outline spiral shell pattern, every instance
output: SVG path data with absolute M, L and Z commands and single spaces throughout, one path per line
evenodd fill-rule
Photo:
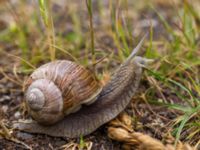
M 96 79 L 95 75 L 89 70 L 80 65 L 70 61 L 62 60 L 46 63 L 34 71 L 28 79 L 25 84 L 26 94 L 26 99 L 30 98 L 29 92 L 31 89 L 37 92 L 36 88 L 40 89 L 43 93 L 45 95 L 44 110 L 35 111 L 28 106 L 32 115 L 35 120 L 38 120 L 38 116 L 40 121 L 42 123 L 41 115 L 45 115 L 45 112 L 50 112 L 54 116 L 54 112 L 60 115 L 59 121 L 64 116 L 77 111 L 80 109 L 82 104 L 90 104 L 94 102 L 97 98 L 102 89 L 100 82 Z M 52 109 L 51 106 L 52 104 L 52 108 L 56 103 L 58 106 L 58 103 L 61 103 L 62 107 L 61 110 L 53 111 L 47 109 Z M 62 102 L 58 101 L 60 101 L 59 93 L 55 94 L 58 88 L 62 97 Z M 36 97 L 32 93 L 32 99 Z M 26 104 L 29 105 L 30 102 Z M 38 107 L 35 103 L 34 105 Z M 48 120 L 54 122 L 56 121 Z M 47 87 L 53 88 L 51 89 Z M 59 113 L 56 111 L 60 111 Z M 42 104 L 44 103 L 40 102 Z

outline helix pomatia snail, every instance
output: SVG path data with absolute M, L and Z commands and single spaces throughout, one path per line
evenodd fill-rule
M 143 42 L 145 37 L 144 36 L 131 54 L 114 73 L 111 79 L 101 90 L 101 86 L 89 71 L 78 65 L 72 62 L 66 61 L 58 61 L 49 63 L 38 68 L 31 76 L 27 84 L 29 86 L 26 92 L 26 103 L 31 111 L 29 111 L 33 118 L 39 122 L 34 121 L 28 122 L 18 122 L 14 124 L 14 127 L 20 130 L 32 133 L 38 133 L 45 134 L 57 137 L 69 137 L 71 138 L 89 134 L 94 131 L 99 127 L 116 117 L 121 111 L 123 111 L 128 104 L 135 93 L 138 87 L 142 73 L 143 68 L 152 60 L 136 56 L 135 57 Z M 57 100 L 51 103 L 49 100 L 49 99 Z M 45 110 L 49 108 L 53 108 L 53 111 Z M 76 100 L 82 96 L 85 97 L 80 100 Z M 80 109 L 81 105 L 85 103 L 86 104 Z M 76 95 L 75 92 L 82 92 Z M 57 99 L 62 97 L 65 98 L 59 100 Z M 61 87 L 61 92 L 57 90 Z M 78 70 L 74 69 L 78 66 Z M 89 94 L 85 91 L 89 90 Z M 72 99 L 65 100 L 70 97 Z M 45 96 L 46 93 L 50 94 Z M 81 84 L 79 85 L 80 80 Z

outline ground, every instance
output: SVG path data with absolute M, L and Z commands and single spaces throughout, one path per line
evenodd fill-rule
M 146 40 L 141 51 L 140 55 L 154 59 L 154 63 L 145 69 L 138 91 L 125 111 L 132 119 L 132 126 L 134 130 L 148 135 L 161 141 L 164 141 L 166 135 L 170 133 L 173 137 L 198 148 L 200 133 L 200 101 L 200 59 L 200 16 L 197 11 L 200 9 L 200 3 L 196 0 L 192 2 L 185 0 L 184 2 L 177 0 L 167 2 L 163 0 L 141 1 L 123 0 L 111 1 L 105 0 L 101 1 L 93 0 L 91 14 L 87 8 L 86 1 L 75 0 L 73 1 L 66 1 L 60 0 L 56 2 L 49 3 L 50 10 L 47 16 L 41 0 L 41 6 L 36 1 L 28 0 L 19 1 L 11 0 L 9 1 L 0 1 L 0 122 L 0 149 L 64 149 L 64 145 L 71 143 L 80 147 L 81 143 L 85 143 L 89 145 L 87 149 L 92 145 L 91 149 L 98 150 L 105 149 L 112 150 L 122 149 L 122 142 L 118 142 L 109 138 L 107 129 L 110 125 L 106 124 L 93 133 L 85 137 L 74 139 L 56 138 L 45 135 L 30 134 L 17 131 L 12 128 L 13 121 L 26 118 L 30 118 L 25 107 L 23 102 L 24 98 L 23 86 L 24 82 L 34 69 L 41 65 L 54 59 L 65 59 L 79 62 L 86 67 L 95 65 L 95 71 L 99 79 L 106 82 L 118 65 L 123 62 L 130 52 L 142 37 L 145 33 L 149 32 L 149 36 Z M 93 29 L 90 25 L 90 15 L 92 14 Z M 94 42 L 94 47 L 91 45 L 92 38 Z M 94 37 L 91 37 L 92 30 Z M 95 55 L 95 62 L 93 59 Z

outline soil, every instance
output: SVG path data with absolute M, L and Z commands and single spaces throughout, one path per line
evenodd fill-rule
M 27 78 L 27 74 L 15 70 L 20 67 L 20 59 L 7 54 L 11 54 L 15 56 L 21 56 L 21 50 L 16 42 L 10 43 L 0 41 L 0 120 L 9 130 L 13 132 L 11 135 L 16 139 L 24 143 L 33 149 L 46 149 L 44 150 L 60 149 L 64 145 L 71 142 L 76 143 L 80 143 L 80 138 L 74 139 L 57 138 L 48 136 L 47 135 L 31 134 L 18 131 L 12 129 L 12 122 L 29 117 L 24 108 L 23 102 L 24 98 L 23 87 L 23 81 Z M 125 111 L 134 118 L 135 122 L 133 124 L 135 130 L 144 133 L 161 140 L 168 131 L 173 119 L 177 117 L 180 113 L 180 112 L 167 109 L 167 108 L 159 106 L 149 106 L 141 97 L 142 94 L 149 86 L 145 79 L 143 78 L 137 93 L 128 107 Z M 153 18 L 156 29 L 154 35 L 155 40 L 160 38 L 160 34 L 168 38 L 166 33 L 157 16 L 156 13 L 142 7 L 136 14 L 136 15 L 132 21 L 136 29 L 133 31 L 135 36 L 140 35 L 150 27 L 145 24 L 145 18 Z M 111 140 L 107 135 L 107 123 L 90 135 L 84 137 L 84 143 L 92 142 L 92 149 L 97 150 L 121 150 L 122 143 Z M 62 36 L 69 34 L 72 29 L 72 20 L 66 13 L 66 9 L 70 6 L 62 6 L 58 4 L 53 4 L 53 13 L 57 15 L 54 20 L 55 22 L 55 27 L 57 34 L 62 30 Z M 102 31 L 101 25 L 107 22 L 99 22 L 99 15 L 95 10 L 94 15 L 94 21 L 96 40 L 95 46 L 99 49 L 104 49 L 108 47 L 107 52 L 108 54 L 110 49 L 116 50 L 113 40 L 109 34 Z M 0 136 L 0 150 L 12 150 L 14 149 L 21 150 L 28 148 L 22 144 L 18 144 L 18 143 Z M 168 21 L 172 14 L 171 10 L 172 8 L 168 6 L 163 6 L 163 4 L 158 4 L 158 11 L 164 14 Z M 5 18 L 0 15 L 0 32 L 3 32 L 12 21 L 12 19 L 5 21 Z M 169 101 L 179 102 L 180 100 L 172 93 L 167 89 L 163 92 Z M 0 3 L 1 13 L 7 16 L 12 16 L 9 11 L 7 11 Z M 83 20 L 87 18 L 85 9 L 81 7 L 79 12 Z M 119 63 L 117 60 L 116 62 L 110 63 L 108 68 L 112 71 Z M 36 33 L 32 33 L 27 40 L 29 41 L 37 39 Z M 82 29 L 86 34 L 88 30 L 88 23 L 82 24 Z M 28 1 L 24 7 L 31 8 L 30 11 L 34 11 L 31 7 L 32 2 Z M 98 67 L 99 72 L 102 73 L 103 68 L 100 64 Z M 163 96 L 156 92 L 156 98 Z M 109 3 L 105 0 L 104 0 L 106 8 Z M 79 6 L 86 6 L 82 2 Z M 94 1 L 94 8 L 96 7 L 95 3 L 98 1 Z M 80 50 L 85 48 L 80 46 Z M 45 63 L 41 61 L 37 64 Z M 61 54 L 60 58 L 64 58 Z

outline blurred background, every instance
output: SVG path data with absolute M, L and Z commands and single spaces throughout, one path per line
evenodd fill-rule
M 155 61 L 145 73 L 138 94 L 133 102 L 135 106 L 128 108 L 130 113 L 140 126 L 137 130 L 150 135 L 158 139 L 162 140 L 164 136 L 163 134 L 169 132 L 176 138 L 188 142 L 193 145 L 200 143 L 199 139 L 200 135 L 200 117 L 199 113 L 200 99 L 200 0 L 194 0 L 100 0 L 59 0 L 55 1 L 31 0 L 0 0 L 0 119 L 9 130 L 14 131 L 11 127 L 13 121 L 27 117 L 27 113 L 22 102 L 23 100 L 23 82 L 34 69 L 47 62 L 58 59 L 65 59 L 75 61 L 85 66 L 94 66 L 94 70 L 100 80 L 106 80 L 112 72 L 130 53 L 133 48 L 146 33 L 150 33 L 144 44 L 140 54 L 145 57 L 155 59 Z M 111 141 L 106 135 L 104 127 L 85 139 L 91 141 L 97 149 L 103 148 L 108 149 L 120 149 L 120 144 Z M 24 135 L 15 133 L 14 137 L 33 145 L 37 148 L 40 144 L 45 146 L 47 141 L 51 143 L 54 148 L 64 144 L 66 140 L 60 139 L 54 139 L 49 137 Z M 7 146 L 10 144 L 3 135 L 0 134 L 0 145 Z M 19 147 L 19 145 L 12 143 L 9 148 Z M 39 143 L 38 145 L 26 139 L 33 139 Z M 46 138 L 46 142 L 40 142 L 41 138 Z

